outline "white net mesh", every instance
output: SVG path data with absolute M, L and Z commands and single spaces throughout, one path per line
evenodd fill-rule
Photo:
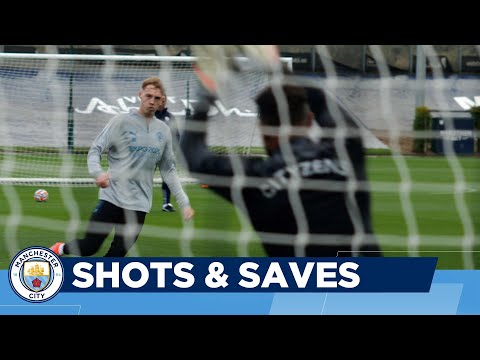
M 160 76 L 167 90 L 169 109 L 183 125 L 186 112 L 191 111 L 198 85 L 191 66 L 197 58 L 144 56 L 96 56 L 41 54 L 0 54 L 0 183 L 2 188 L 0 222 L 1 228 L 0 267 L 7 267 L 11 256 L 24 247 L 37 244 L 49 246 L 52 242 L 71 239 L 82 233 L 96 197 L 96 189 L 86 170 L 86 151 L 94 138 L 112 116 L 138 105 L 137 93 L 142 80 L 151 76 Z M 447 113 L 446 110 L 467 110 L 480 105 L 479 95 L 480 83 L 478 76 L 451 76 L 444 71 L 436 49 L 430 45 L 420 47 L 430 65 L 430 72 L 424 80 L 414 76 L 394 74 L 382 46 L 368 45 L 368 55 L 377 68 L 376 76 L 346 76 L 339 73 L 328 46 L 318 44 L 314 50 L 325 72 L 314 76 L 292 76 L 291 81 L 326 89 L 359 120 L 361 135 L 368 150 L 389 150 L 389 155 L 368 156 L 369 184 L 353 182 L 347 184 L 349 191 L 364 186 L 371 187 L 374 228 L 385 255 L 418 256 L 427 255 L 440 256 L 439 268 L 476 268 L 480 212 L 480 167 L 478 156 L 459 156 L 456 141 L 478 138 L 478 129 L 459 131 L 453 128 L 453 118 L 470 117 L 470 113 Z M 150 215 L 137 245 L 130 253 L 135 256 L 219 256 L 223 255 L 246 256 L 263 254 L 249 220 L 238 210 L 243 208 L 241 189 L 252 180 L 242 175 L 242 167 L 234 158 L 233 164 L 236 172 L 233 189 L 234 207 L 206 193 L 186 171 L 180 168 L 182 179 L 196 187 L 187 190 L 199 215 L 189 225 L 165 219 L 154 209 Z M 221 93 L 221 102 L 211 109 L 207 142 L 211 147 L 235 149 L 251 154 L 264 147 L 259 131 L 253 98 L 264 86 L 269 75 L 260 66 L 233 70 L 226 58 L 239 55 L 262 63 L 264 52 L 256 53 L 254 47 L 225 46 L 205 47 L 194 48 L 198 55 L 214 58 L 209 68 L 225 85 Z M 445 126 L 440 132 L 429 128 L 412 130 L 419 93 L 424 96 L 424 106 L 439 110 Z M 297 240 L 300 249 L 307 242 L 329 240 L 310 236 L 302 209 L 295 198 L 295 187 L 335 185 L 293 181 L 292 201 L 299 228 Z M 442 147 L 442 154 L 435 153 L 429 144 L 427 154 L 413 154 L 413 142 L 422 139 L 431 139 L 431 144 Z M 32 191 L 47 184 L 50 195 L 49 203 L 33 205 Z M 351 201 L 349 209 L 359 240 L 363 232 L 355 204 Z M 328 130 L 315 127 L 310 134 L 313 138 L 329 134 Z M 341 127 L 332 133 L 338 139 L 350 135 Z M 272 236 L 271 242 L 282 242 L 282 234 Z M 342 119 L 332 104 L 336 121 L 341 124 Z M 479 56 L 480 48 L 476 46 L 470 56 Z M 340 158 L 346 156 L 340 145 L 337 150 Z M 227 180 L 219 177 L 211 179 L 214 184 Z
M 35 54 L 0 54 L 0 106 L 2 114 L 2 129 L 5 136 L 0 137 L 0 147 L 5 160 L 11 161 L 11 168 L 4 170 L 3 182 L 8 182 L 4 174 L 8 172 L 13 182 L 43 183 L 49 178 L 59 178 L 58 182 L 71 182 L 72 178 L 78 183 L 89 182 L 84 159 L 79 153 L 86 151 L 95 137 L 113 115 L 126 112 L 133 107 L 138 107 L 139 100 L 137 96 L 141 81 L 150 76 L 160 76 L 168 92 L 167 108 L 177 117 L 180 127 L 187 111 L 190 107 L 198 84 L 191 68 L 196 59 L 191 57 L 125 56 Z M 252 95 L 265 82 L 260 73 L 244 73 L 238 77 L 238 85 L 229 97 L 212 115 L 219 114 L 208 140 L 210 145 L 222 147 L 242 147 L 247 151 L 254 146 L 258 147 L 262 145 L 256 129 L 256 118 Z

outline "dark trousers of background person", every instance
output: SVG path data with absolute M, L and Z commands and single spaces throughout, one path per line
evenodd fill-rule
M 163 204 L 167 204 L 170 203 L 170 198 L 171 192 L 167 184 L 163 180 L 162 184 L 163 202 Z
M 64 248 L 64 253 L 82 256 L 92 256 L 98 251 L 107 237 L 114 228 L 115 230 L 114 237 L 110 247 L 104 257 L 124 257 L 137 240 L 143 226 L 145 219 L 146 213 L 141 211 L 127 210 L 101 199 L 92 213 L 84 238 L 67 243 Z

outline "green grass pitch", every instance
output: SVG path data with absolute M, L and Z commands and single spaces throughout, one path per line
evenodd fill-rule
M 418 256 L 439 256 L 438 269 L 463 269 L 463 240 L 469 224 L 461 214 L 469 214 L 476 244 L 480 243 L 480 159 L 476 157 L 458 157 L 466 187 L 464 196 L 454 196 L 455 174 L 446 157 L 403 157 L 409 177 L 397 169 L 403 164 L 391 156 L 368 156 L 368 170 L 372 193 L 373 225 L 386 256 L 412 256 L 409 246 L 417 239 L 410 236 L 415 223 L 418 232 Z M 153 209 L 147 217 L 141 236 L 128 256 L 175 257 L 180 256 L 265 256 L 257 237 L 244 217 L 230 204 L 197 184 L 186 184 L 185 188 L 196 211 L 196 217 L 184 227 L 179 212 L 169 213 L 161 211 L 162 198 L 161 187 L 155 186 Z M 2 185 L 0 193 L 0 269 L 8 269 L 12 257 L 23 248 L 36 245 L 48 247 L 55 242 L 82 235 L 91 212 L 97 201 L 98 189 L 92 186 L 70 187 L 11 185 Z M 33 199 L 33 192 L 39 188 L 47 189 L 50 196 L 47 203 L 36 203 Z M 411 181 L 410 201 L 404 201 L 407 195 L 401 195 L 402 182 Z M 480 267 L 480 248 L 476 245 L 474 255 L 476 269 Z M 110 235 L 96 256 L 103 256 L 111 239 Z

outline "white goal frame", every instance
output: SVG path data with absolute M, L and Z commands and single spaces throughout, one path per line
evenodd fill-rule
M 50 67 L 54 70 L 57 65 L 56 61 L 66 60 L 69 61 L 102 61 L 106 63 L 111 62 L 114 64 L 120 62 L 130 62 L 133 64 L 136 62 L 154 62 L 178 64 L 184 63 L 194 64 L 199 58 L 195 56 L 165 56 L 143 55 L 100 55 L 78 54 L 56 54 L 50 53 L 40 54 L 18 53 L 0 53 L 0 66 L 3 64 L 1 60 L 18 61 L 27 60 L 45 60 L 48 62 L 46 66 Z M 30 185 L 37 184 L 39 185 L 94 186 L 94 182 L 91 178 L 71 176 L 66 177 L 30 176 L 26 177 L 12 176 L 1 176 L 6 173 L 0 169 L 0 184 L 19 184 Z M 293 69 L 293 59 L 290 57 L 281 57 L 281 61 L 291 70 Z M 1 115 L 0 121 L 10 121 L 8 113 Z M 181 180 L 188 183 L 196 180 L 186 176 L 182 177 Z M 185 114 L 190 107 L 190 100 L 187 99 L 184 110 Z M 161 178 L 158 176 L 154 181 L 155 184 L 161 184 Z M 183 113 L 176 116 L 182 123 L 184 118 Z M 249 60 L 245 57 L 236 57 L 238 61 Z M 105 71 L 115 71 L 114 66 L 110 69 Z M 167 97 L 169 94 L 169 89 L 167 83 Z M 152 71 L 152 76 L 156 75 L 156 71 Z M 255 116 L 255 113 L 250 113 L 249 116 Z M 10 161 L 16 161 L 13 156 Z M 252 135 L 248 135 L 251 143 L 251 139 Z M 91 134 L 91 142 L 94 138 Z M 194 97 L 193 93 L 189 96 Z M 83 147 L 88 146 L 84 143 Z M 17 64 L 20 68 L 23 66 Z M 169 69 L 159 71 L 168 71 Z M 192 103 L 195 100 L 191 99 Z M 225 110 L 230 112 L 230 109 Z M 8 126 L 4 124 L 4 127 Z

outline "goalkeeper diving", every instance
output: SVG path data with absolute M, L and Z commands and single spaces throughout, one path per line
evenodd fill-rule
M 187 119 L 181 143 L 181 149 L 190 173 L 210 190 L 243 209 L 260 238 L 266 254 L 272 257 L 301 257 L 382 256 L 382 252 L 372 229 L 370 193 L 368 187 L 363 144 L 358 125 L 353 116 L 330 94 L 320 88 L 307 88 L 288 81 L 290 74 L 286 72 L 281 83 L 272 83 L 255 97 L 263 140 L 267 154 L 267 158 L 234 155 L 239 157 L 243 175 L 248 179 L 239 191 L 234 180 L 239 167 L 232 155 L 222 155 L 211 152 L 206 144 L 208 115 L 210 109 L 218 99 L 215 80 L 197 67 L 197 73 L 200 84 L 192 118 Z M 314 122 L 331 133 L 315 139 L 310 136 Z M 349 136 L 336 137 L 334 132 L 341 126 L 353 132 Z M 279 131 L 287 124 L 291 126 L 291 132 Z M 214 181 L 212 175 L 218 176 L 222 181 Z M 337 109 L 335 116 L 329 109 Z

